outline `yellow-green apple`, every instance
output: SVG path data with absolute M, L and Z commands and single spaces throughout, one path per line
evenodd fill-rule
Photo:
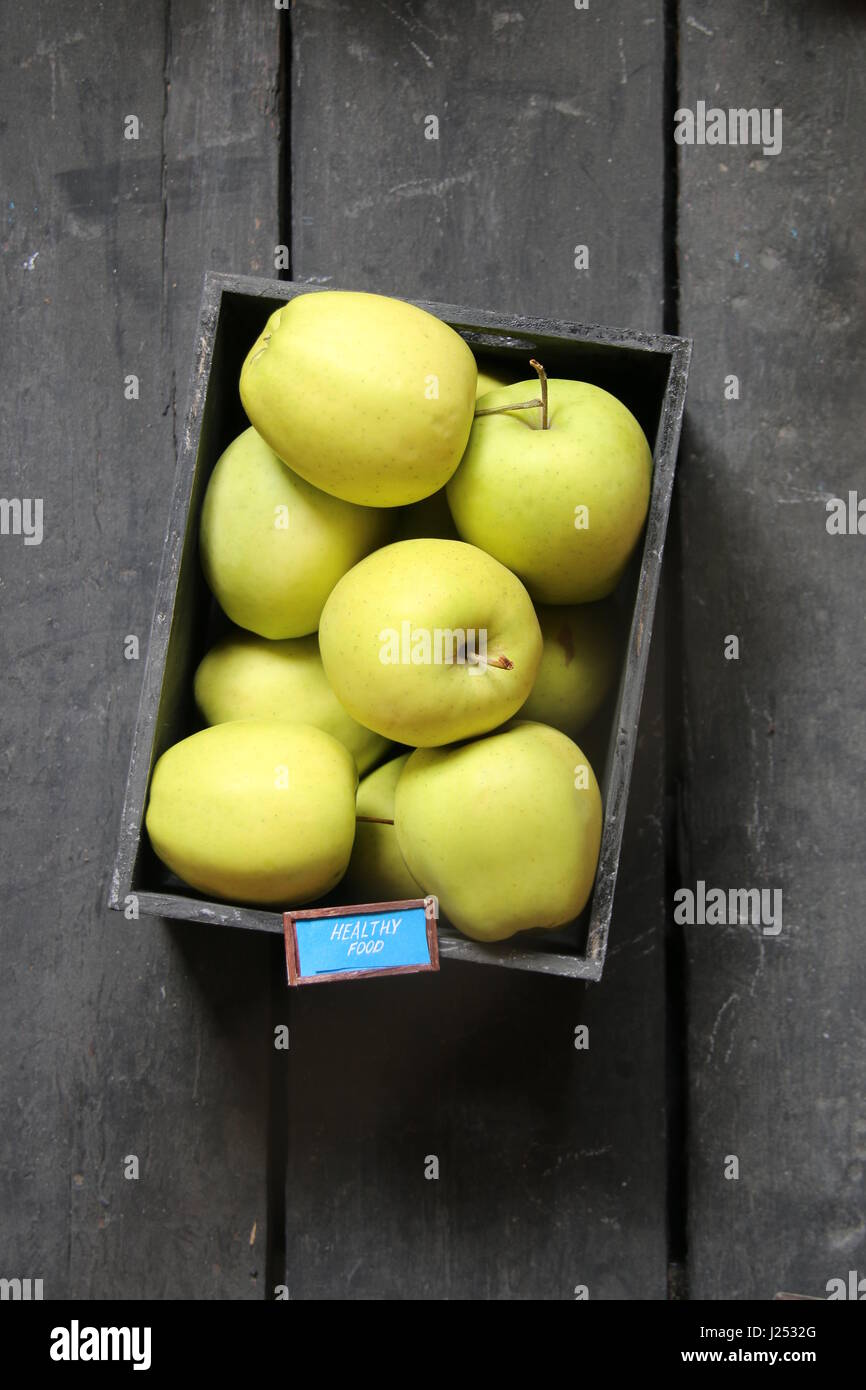
M 593 887 L 601 840 L 602 808 L 598 783 L 581 749 L 563 733 L 542 724 L 516 720 L 486 737 L 447 748 L 420 749 L 412 753 L 398 781 L 395 798 L 395 825 L 400 849 L 412 875 L 437 897 L 444 915 L 459 931 L 479 941 L 500 941 L 526 929 L 558 927 L 574 919 L 584 909 Z
M 521 718 L 553 726 L 573 738 L 586 726 L 598 711 L 611 688 L 617 672 L 620 654 L 616 610 L 610 600 L 598 603 L 572 606 L 535 606 L 544 641 L 542 659 L 530 696 L 519 712 Z
M 270 720 L 252 720 L 219 724 L 200 731 L 168 749 L 159 759 L 152 775 L 146 826 L 155 853 L 174 873 L 199 892 L 241 903 L 297 905 L 326 894 L 340 880 L 349 862 L 354 836 L 357 774 L 353 759 L 342 743 L 313 726 Z
M 462 542 L 437 539 L 414 539 L 388 545 L 362 560 L 335 587 L 322 614 L 319 639 L 324 668 L 333 690 L 354 719 L 383 736 L 415 747 L 439 745 L 482 733 L 504 722 L 518 710 L 530 692 L 541 657 L 542 637 L 530 598 L 520 581 L 487 553 Z
M 472 425 L 477 370 L 472 352 L 457 332 L 431 314 L 405 302 L 380 295 L 338 291 L 303 293 L 272 313 L 245 360 L 240 379 L 241 398 L 249 419 L 285 463 L 319 489 L 359 505 L 392 507 L 420 500 L 443 486 L 459 463 Z
M 208 484 L 201 515 L 200 548 L 205 577 L 223 610 L 238 625 L 273 640 L 306 635 L 316 630 L 324 602 L 339 578 L 360 559 L 386 539 L 391 523 L 390 514 L 379 509 L 354 506 L 324 493 L 287 468 L 252 427 L 232 442 L 217 462 Z
M 361 776 L 380 760 L 389 746 L 385 739 L 354 721 L 337 699 L 324 672 L 316 634 L 276 642 L 238 629 L 218 642 L 202 659 L 194 679 L 195 700 L 204 719 L 210 725 L 253 718 L 283 719 L 320 728 L 344 744 L 353 757 Z
M 357 820 L 354 845 L 348 870 L 340 886 L 341 899 L 347 903 L 381 902 L 424 897 L 424 891 L 410 873 L 401 854 L 394 825 L 394 798 L 397 782 L 409 757 L 408 753 L 385 763 L 362 780 L 357 793 Z
M 535 600 L 559 605 L 602 599 L 613 591 L 641 534 L 648 508 L 652 467 L 651 452 L 639 422 L 623 404 L 603 389 L 585 382 L 546 379 L 502 388 L 482 396 L 463 461 L 447 487 L 448 501 L 461 538 L 488 551 L 520 576 Z M 544 407 L 513 408 L 532 399 L 545 400 Z

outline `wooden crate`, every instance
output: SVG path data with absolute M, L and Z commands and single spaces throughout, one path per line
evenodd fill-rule
M 550 377 L 567 376 L 590 381 L 612 392 L 637 416 L 653 448 L 654 468 L 649 514 L 642 548 L 619 587 L 617 599 L 626 616 L 619 688 L 581 744 L 600 774 L 604 815 L 600 860 L 592 897 L 582 916 L 563 930 L 525 933 L 507 942 L 488 946 L 462 937 L 443 922 L 440 931 L 440 957 L 590 980 L 600 980 L 605 958 L 642 696 L 673 484 L 690 357 L 690 342 L 676 337 L 504 315 L 460 306 L 412 301 L 456 328 L 477 354 L 527 368 L 531 355 L 541 360 Z M 298 294 L 320 292 L 317 286 L 208 272 L 205 276 L 187 418 L 182 438 L 126 792 L 119 846 L 111 884 L 109 906 L 122 911 L 135 899 L 138 913 L 281 933 L 281 913 L 209 901 L 172 875 L 154 855 L 143 824 L 150 774 L 161 753 L 200 726 L 192 695 L 192 676 L 213 636 L 216 606 L 202 576 L 198 552 L 199 517 L 207 483 L 220 453 L 247 425 L 237 389 L 242 361 L 270 312 Z

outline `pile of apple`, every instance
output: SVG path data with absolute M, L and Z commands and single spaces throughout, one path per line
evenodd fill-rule
M 649 502 L 652 460 L 641 426 L 621 402 L 592 384 L 548 377 L 533 360 L 526 381 L 482 380 L 467 342 L 442 321 L 407 303 L 376 295 L 326 291 L 301 294 L 273 313 L 243 364 L 239 393 L 252 426 L 231 443 L 214 467 L 203 505 L 199 545 L 205 577 L 234 629 L 206 654 L 195 675 L 195 698 L 206 727 L 166 751 L 153 771 L 146 825 L 155 852 L 187 885 L 232 902 L 288 908 L 321 899 L 339 885 L 342 903 L 381 902 L 435 894 L 446 919 L 469 937 L 489 941 L 570 922 L 582 911 L 593 888 L 603 814 L 597 779 L 574 737 L 598 711 L 616 675 L 618 646 L 609 602 L 642 530 Z

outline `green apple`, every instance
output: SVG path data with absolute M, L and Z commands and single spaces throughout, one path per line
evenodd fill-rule
M 523 382 L 488 393 L 479 402 L 479 409 L 496 412 L 476 417 L 464 457 L 446 492 L 460 537 L 494 555 L 522 579 L 535 600 L 545 603 L 568 604 L 599 600 L 613 591 L 641 534 L 649 504 L 652 458 L 643 430 L 629 410 L 610 393 L 585 382 L 553 380 L 544 383 L 548 394 L 547 408 L 511 409 L 519 403 L 541 398 L 539 382 Z
M 354 837 L 357 772 L 349 751 L 329 734 L 311 726 L 272 720 L 252 720 L 220 724 L 200 731 L 168 749 L 158 761 L 152 775 L 146 824 L 153 850 L 168 867 L 193 888 L 216 897 L 244 903 L 298 905 L 327 893 L 340 880 L 349 862 Z
M 450 326 L 409 303 L 379 295 L 337 291 L 303 293 L 272 313 L 244 363 L 240 380 L 241 398 L 249 419 L 283 461 L 317 488 L 347 501 L 368 506 L 399 506 L 422 499 L 443 486 L 459 464 L 469 434 L 475 402 L 476 365 L 470 348 Z
M 619 666 L 620 652 L 616 611 L 612 602 L 573 606 L 535 606 L 544 641 L 542 658 L 532 691 L 520 711 L 521 718 L 553 726 L 573 738 L 588 724 L 598 711 L 612 686 Z
M 581 749 L 562 732 L 534 722 L 516 721 L 486 737 L 449 748 L 420 749 L 412 753 L 396 787 L 395 824 L 400 850 L 413 876 L 438 898 L 443 915 L 461 932 L 479 941 L 500 941 L 526 929 L 558 927 L 574 919 L 587 904 L 594 882 L 601 840 L 602 808 L 598 783 Z
M 424 891 L 410 873 L 401 854 L 393 821 L 396 784 L 409 757 L 407 753 L 382 765 L 361 781 L 357 795 L 357 811 L 358 819 L 350 864 L 340 888 L 341 896 L 346 903 L 382 902 L 424 897 Z
M 360 559 L 386 539 L 391 523 L 390 515 L 382 510 L 355 506 L 320 491 L 287 468 L 252 427 L 234 440 L 220 457 L 209 481 L 201 513 L 200 548 L 205 577 L 223 610 L 236 624 L 267 638 L 278 639 L 307 635 L 316 630 L 324 602 L 339 578 Z
M 421 538 L 459 539 L 448 504 L 445 490 L 442 489 L 430 497 L 407 507 L 400 514 L 394 533 L 394 541 Z
M 318 727 L 340 741 L 351 752 L 361 776 L 380 760 L 389 746 L 387 740 L 357 723 L 342 707 L 327 680 L 321 660 L 316 634 L 275 642 L 240 630 L 222 639 L 208 652 L 198 667 L 194 682 L 195 701 L 208 725 L 255 718 L 281 719 Z
M 541 659 L 542 636 L 530 598 L 520 581 L 487 553 L 461 542 L 438 539 L 417 539 L 394 543 L 365 558 L 338 582 L 323 611 L 318 637 L 326 675 L 338 698 L 354 719 L 387 738 L 416 747 L 439 745 L 482 733 L 504 722 L 519 709 L 529 694 Z

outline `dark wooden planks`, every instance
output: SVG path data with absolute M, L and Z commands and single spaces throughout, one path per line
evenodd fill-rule
M 864 765 L 863 605 L 866 537 L 828 535 L 826 499 L 863 489 L 864 257 L 862 153 L 866 130 L 866 86 L 859 57 L 866 39 L 866 15 L 849 3 L 791 6 L 772 0 L 746 18 L 735 3 L 689 6 L 680 28 L 681 104 L 783 108 L 783 152 L 766 158 L 757 148 L 684 147 L 680 160 L 681 331 L 695 337 L 686 455 L 681 477 L 687 754 L 683 883 L 782 889 L 784 924 L 779 937 L 763 936 L 760 927 L 685 927 L 689 977 L 691 1158 L 690 1285 L 693 1298 L 771 1298 L 779 1289 L 825 1298 L 827 1282 L 866 1262 L 864 1050 Z M 725 635 L 740 636 L 740 661 L 723 660 Z M 739 376 L 740 400 L 724 401 L 724 377 Z M 739 1157 L 739 1180 L 724 1179 L 726 1155 Z
M 4 130 L 4 296 L 8 327 L 1 346 L 2 494 L 44 497 L 46 535 L 40 548 L 2 537 L 4 776 L 0 785 L 3 970 L 2 983 L 4 1124 L 0 1144 L 3 1275 L 44 1278 L 46 1297 L 262 1297 L 266 1202 L 267 1070 L 271 1053 L 267 943 L 241 934 L 126 919 L 105 909 L 142 665 L 124 658 L 124 637 L 137 634 L 144 657 L 192 348 L 194 317 L 205 267 L 269 271 L 276 234 L 278 22 L 273 9 L 174 2 L 160 5 L 36 4 L 6 17 L 2 45 L 4 107 L 17 116 Z M 139 141 L 123 140 L 123 119 L 133 113 L 141 120 Z M 134 1153 L 141 1163 L 138 1182 L 123 1179 L 124 1157 Z M 124 400 L 124 376 L 140 376 L 140 400 Z
M 662 193 L 661 88 L 663 52 L 662 6 L 649 0 L 576 12 L 569 4 L 494 7 L 479 0 L 455 6 L 447 0 L 413 4 L 368 0 L 348 6 L 337 0 L 318 0 L 293 12 L 294 58 L 291 116 L 294 275 L 399 293 L 412 269 L 415 296 L 521 313 L 546 312 L 560 318 L 655 329 L 661 326 Z M 574 271 L 575 245 L 589 246 L 589 270 Z M 426 139 L 427 116 L 438 118 L 439 139 Z
M 666 1281 L 663 951 L 663 765 L 660 646 L 654 645 L 605 980 L 597 987 L 445 962 L 440 977 L 297 991 L 291 1002 L 288 1115 L 287 1278 L 292 1298 L 571 1298 L 582 1283 L 592 1298 L 664 1298 Z M 577 12 L 568 6 L 364 2 L 301 4 L 294 9 L 291 101 L 293 277 L 522 312 L 658 329 L 662 320 L 662 5 L 647 3 Z M 574 1050 L 574 1028 L 589 1024 L 590 1052 Z M 575 245 L 589 246 L 590 271 L 573 269 Z M 425 117 L 439 118 L 439 141 L 425 140 Z M 426 1156 L 439 1157 L 439 1180 L 424 1178 Z

